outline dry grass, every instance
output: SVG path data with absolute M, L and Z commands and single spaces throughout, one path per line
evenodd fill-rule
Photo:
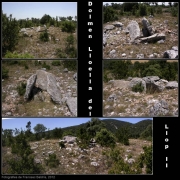
M 72 148 L 71 146 L 72 151 L 65 149 L 70 146 L 66 143 L 66 148 L 60 149 L 59 150 L 58 140 L 56 139 L 51 139 L 49 140 L 44 140 L 38 141 L 38 148 L 35 149 L 33 154 L 34 154 L 36 159 L 41 159 L 42 165 L 44 169 L 43 175 L 44 174 L 108 174 L 108 170 L 111 168 L 112 164 L 108 164 L 108 160 L 105 154 L 109 152 L 110 148 L 100 147 L 102 146 L 97 145 L 92 149 L 87 149 L 86 153 L 80 150 L 76 143 Z M 125 155 L 128 155 L 137 160 L 140 154 L 143 150 L 143 146 L 148 146 L 152 144 L 150 141 L 146 141 L 138 139 L 129 139 L 130 145 L 128 146 L 122 145 L 121 143 L 117 143 L 117 147 L 116 148 L 120 150 L 121 154 L 122 157 L 125 158 Z M 60 163 L 57 167 L 53 168 L 50 168 L 44 164 L 44 159 L 48 157 L 48 152 L 53 150 L 55 154 Z M 5 174 L 8 166 L 6 160 L 14 156 L 11 153 L 11 148 L 3 147 L 2 150 L 2 157 L 3 165 L 2 169 Z M 98 166 L 93 166 L 89 164 L 94 161 L 96 162 L 100 165 Z M 30 142 L 31 147 L 33 147 L 34 146 L 34 142 Z M 79 158 L 81 154 L 82 158 Z M 44 152 L 44 155 L 41 154 Z
M 35 30 L 31 29 L 32 30 L 27 30 L 28 34 L 32 35 L 32 37 L 25 37 L 20 33 L 19 32 L 20 38 L 15 50 L 18 54 L 22 54 L 27 53 L 33 56 L 35 57 L 33 58 L 50 58 L 50 59 L 54 58 L 58 58 L 56 55 L 56 49 L 65 49 L 66 45 L 66 39 L 70 34 L 71 33 L 62 32 L 60 27 L 49 27 L 48 31 L 49 35 L 50 38 L 52 39 L 47 42 L 44 42 L 40 41 L 39 37 L 41 32 L 36 32 Z M 76 31 L 73 35 L 75 39 L 74 46 L 77 50 L 77 33 Z M 56 39 L 59 39 L 59 41 L 53 40 L 53 36 L 55 40 Z

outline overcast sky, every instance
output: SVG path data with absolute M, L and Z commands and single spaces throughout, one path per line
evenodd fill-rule
M 47 129 L 51 130 L 57 127 L 58 128 L 62 128 L 77 125 L 81 125 L 79 124 L 85 123 L 91 120 L 90 116 L 89 118 L 9 118 L 2 118 L 2 128 L 5 129 L 16 129 L 14 128 L 21 129 L 21 127 L 24 131 L 26 128 L 27 122 L 31 121 L 31 128 L 33 132 L 33 128 L 38 124 L 43 124 Z M 142 120 L 149 119 L 153 120 L 153 118 L 108 118 L 109 119 L 114 119 L 128 122 L 132 123 L 136 123 Z M 98 118 L 102 120 L 107 119 L 107 118 Z
M 41 17 L 45 14 L 52 16 L 50 17 L 63 16 L 65 17 L 70 16 L 77 16 L 77 2 L 2 2 L 2 9 L 4 14 L 7 14 L 8 17 L 11 13 L 12 15 L 12 17 L 17 19 L 24 19 L 28 18 L 31 19 L 32 17 L 35 18 L 43 18 Z

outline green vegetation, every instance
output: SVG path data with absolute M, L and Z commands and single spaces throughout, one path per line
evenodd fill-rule
M 8 72 L 9 74 L 9 70 L 4 67 L 2 67 L 2 79 L 7 79 L 9 77 Z
M 13 53 L 9 51 L 7 51 L 5 55 L 5 58 L 20 58 L 25 59 L 29 58 L 33 58 L 35 57 L 27 53 L 23 54 L 19 54 L 16 52 Z
M 111 149 L 109 153 L 108 155 L 107 153 L 107 157 L 108 157 L 111 164 L 111 167 L 109 171 L 108 170 L 108 174 L 141 174 L 142 172 L 142 170 L 138 167 L 137 167 L 134 165 L 136 168 L 136 170 L 131 168 L 131 165 L 127 164 L 122 157 L 122 154 L 120 150 L 118 149 Z
M 42 68 L 47 68 L 45 69 L 50 70 L 50 65 L 47 65 L 45 61 L 44 63 L 43 61 Z
M 159 78 L 168 80 L 169 81 L 173 81 L 178 79 L 178 62 L 167 62 L 167 60 L 150 60 L 147 62 L 141 62 L 137 61 L 134 63 L 131 62 L 131 60 L 127 60 L 115 61 L 111 60 L 113 61 L 104 61 L 104 66 L 103 64 L 104 70 L 104 75 L 107 72 L 112 75 L 114 79 L 125 79 L 129 77 L 142 77 L 140 78 L 147 76 L 159 76 Z M 107 75 L 106 80 L 108 77 Z
M 56 154 L 49 154 L 49 159 L 46 160 L 45 158 L 46 167 L 47 166 L 48 166 L 52 168 L 53 168 L 57 167 L 59 163 L 58 159 L 56 159 Z
M 65 148 L 65 146 L 64 142 L 60 141 L 62 142 L 59 142 L 59 146 L 62 148 Z
M 97 132 L 96 136 L 95 139 L 96 137 L 96 142 L 100 144 L 101 146 L 112 147 L 112 148 L 115 147 L 116 143 L 114 135 L 106 129 L 102 129 L 98 132 Z
M 146 146 L 143 147 L 144 153 L 143 155 L 142 153 L 138 159 L 138 163 L 137 161 L 138 166 L 142 168 L 145 164 L 146 166 L 146 173 L 148 174 L 152 174 L 152 162 L 153 158 L 152 160 L 153 154 L 153 149 L 152 145 L 148 147 Z
M 56 55 L 60 58 L 76 58 L 77 56 L 77 49 L 73 46 L 75 46 L 75 40 L 73 35 L 71 33 L 65 40 L 65 47 L 64 49 L 58 48 L 56 50 Z
M 8 173 L 11 174 L 37 174 L 41 173 L 42 169 L 42 166 L 40 165 L 35 164 L 34 160 L 34 156 L 32 155 L 33 151 L 30 148 L 30 146 L 27 141 L 26 138 L 25 134 L 21 131 L 20 134 L 15 137 L 14 140 L 11 145 L 12 153 L 16 155 L 16 158 L 12 158 L 8 160 L 8 163 L 10 167 L 8 170 Z
M 162 5 L 159 5 L 155 2 L 147 2 L 139 3 L 135 2 L 127 3 L 125 2 L 120 4 L 118 3 L 111 3 L 111 5 L 107 4 L 103 5 L 103 17 L 104 23 L 111 22 L 109 21 L 114 21 L 118 20 L 118 17 L 123 16 L 132 16 L 132 15 L 137 17 L 141 16 L 141 17 L 149 15 L 157 16 L 163 13 L 163 8 L 167 8 L 165 10 L 172 13 L 171 14 L 171 15 L 177 17 L 178 13 L 178 3 L 176 2 L 173 3 L 173 5 L 165 6 L 162 2 Z
M 140 138 L 145 139 L 149 141 L 152 141 L 152 124 L 149 124 L 145 130 L 140 134 Z
M 103 10 L 104 17 L 104 21 L 106 24 L 106 22 L 118 20 L 117 14 L 115 10 L 111 7 L 104 7 L 106 6 L 103 7 L 104 11 Z
M 81 124 L 77 126 L 73 126 L 66 128 L 55 128 L 52 130 L 45 131 L 48 129 L 42 124 L 38 124 L 33 127 L 35 133 L 32 133 L 31 128 L 31 121 L 27 121 L 26 130 L 19 129 L 15 128 L 15 130 L 9 129 L 2 129 L 2 147 L 11 147 L 11 153 L 12 153 L 6 161 L 3 159 L 8 166 L 6 173 L 17 174 L 39 174 L 48 170 L 45 168 L 59 168 L 59 165 L 64 165 L 64 162 L 61 164 L 59 160 L 59 155 L 55 154 L 49 154 L 48 158 L 43 158 L 46 166 L 42 168 L 42 165 L 38 164 L 33 154 L 34 150 L 31 149 L 29 142 L 42 140 L 43 145 L 44 143 L 44 139 L 53 139 L 53 145 L 54 143 L 54 139 L 61 139 L 64 134 L 69 134 L 68 132 L 77 137 L 77 144 L 80 148 L 84 149 L 89 148 L 91 138 L 95 139 L 96 143 L 100 144 L 103 148 L 102 155 L 104 156 L 108 173 L 109 174 L 142 174 L 142 168 L 146 167 L 146 173 L 151 175 L 152 171 L 152 147 L 143 146 L 144 154 L 139 155 L 135 163 L 131 164 L 125 162 L 124 157 L 124 150 L 117 146 L 116 142 L 120 142 L 128 146 L 130 136 L 132 138 L 131 129 L 134 133 L 135 126 L 138 134 L 141 139 L 146 139 L 151 137 L 152 141 L 152 121 L 145 120 L 135 124 L 110 119 L 101 121 L 100 119 L 96 118 L 91 118 L 87 123 Z M 58 146 L 62 148 L 61 152 L 65 151 L 66 146 L 62 140 Z M 111 123 L 114 126 L 116 131 L 111 131 L 106 128 L 110 126 Z M 36 151 L 40 150 L 40 142 L 35 142 L 38 146 Z M 134 157 L 134 154 L 129 154 L 128 159 Z M 67 156 L 76 156 L 72 152 Z
M 73 35 L 72 34 L 70 35 L 66 38 L 66 44 L 65 53 L 68 54 L 69 58 L 73 58 L 77 57 L 77 51 L 74 46 L 75 40 Z
M 45 32 L 41 33 L 39 39 L 40 37 L 40 40 L 45 42 L 49 41 L 49 35 L 46 29 Z
M 71 71 L 73 71 L 77 70 L 77 61 L 71 60 L 63 60 L 62 63 L 64 68 L 66 68 Z
M 72 21 L 63 21 L 61 27 L 63 32 L 72 33 L 76 32 L 75 31 L 76 26 L 75 25 Z
M 17 46 L 18 40 L 18 36 L 19 28 L 18 23 L 15 18 L 12 18 L 12 14 L 11 13 L 9 17 L 6 16 L 6 14 L 2 14 L 2 53 L 3 57 L 5 55 L 7 51 L 14 51 L 15 49 L 16 44 Z
M 26 90 L 26 83 L 24 83 L 22 82 L 21 84 L 17 86 L 17 91 L 20 96 L 23 96 L 25 94 Z
M 118 140 L 118 142 L 119 142 L 125 145 L 129 145 L 129 135 L 128 128 L 124 127 L 121 127 L 121 129 L 120 127 L 116 133 L 116 136 Z
M 61 64 L 60 60 L 56 60 L 52 62 L 52 65 L 55 66 L 61 66 Z
M 63 134 L 63 132 L 61 128 L 56 128 L 52 130 L 52 138 L 56 138 L 54 139 L 59 138 L 61 139 Z
M 142 85 L 142 82 L 139 83 L 132 87 L 132 91 L 137 92 L 143 92 L 144 88 Z

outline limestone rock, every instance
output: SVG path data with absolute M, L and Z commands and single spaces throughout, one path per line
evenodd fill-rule
M 67 99 L 66 103 L 70 111 L 73 116 L 77 116 L 77 97 L 71 97 Z
M 34 75 L 33 75 L 27 80 L 26 91 L 24 96 L 24 100 L 27 101 L 28 100 L 32 89 L 35 83 L 37 76 L 35 73 Z
M 131 21 L 128 25 L 126 29 L 126 32 L 130 32 L 129 33 L 131 40 L 132 41 L 134 41 L 136 38 L 140 36 L 140 29 L 138 23 L 135 21 Z

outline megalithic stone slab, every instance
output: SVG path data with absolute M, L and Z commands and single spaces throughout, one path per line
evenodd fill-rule
M 28 100 L 32 89 L 36 81 L 37 76 L 38 75 L 34 74 L 31 76 L 30 77 L 27 81 L 26 90 L 24 97 L 24 100 L 27 101 Z

